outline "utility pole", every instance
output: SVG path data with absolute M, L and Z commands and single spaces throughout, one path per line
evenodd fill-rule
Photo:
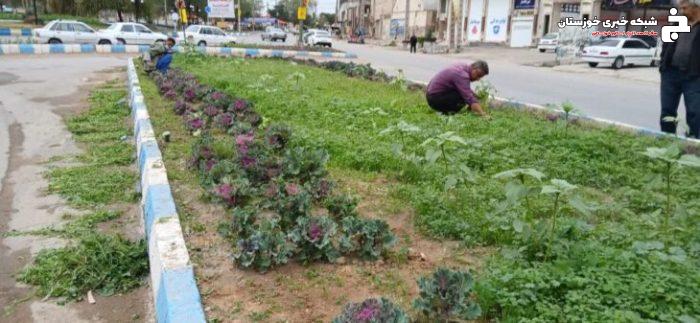
M 167 26 L 168 20 L 167 1 L 168 0 L 164 0 L 164 6 L 163 10 L 164 10 L 163 12 L 165 21 L 165 25 Z
M 242 32 L 241 31 L 241 11 L 242 13 L 241 6 L 241 0 L 238 0 L 237 15 L 237 19 L 238 23 L 237 24 L 238 33 Z
M 410 0 L 404 0 L 406 1 L 405 10 L 405 22 L 404 35 L 404 39 L 408 39 L 409 35 L 410 23 L 409 25 L 410 13 Z

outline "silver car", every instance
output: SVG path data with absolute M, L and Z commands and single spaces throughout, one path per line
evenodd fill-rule
M 102 45 L 109 44 L 117 44 L 116 38 L 109 34 L 96 31 L 84 23 L 70 20 L 55 20 L 50 22 L 42 28 L 34 29 L 33 34 L 39 43 L 60 44 L 69 44 L 73 43 L 82 44 L 98 44 Z
M 157 42 L 164 42 L 168 37 L 164 34 L 152 31 L 144 25 L 137 23 L 114 23 L 104 30 L 99 31 L 111 35 L 121 44 L 128 44 L 151 45 Z
M 271 27 L 266 28 L 265 32 L 261 35 L 261 37 L 263 41 L 268 40 L 273 41 L 282 40 L 282 42 L 286 42 L 287 34 L 282 30 L 278 28 L 269 26 Z

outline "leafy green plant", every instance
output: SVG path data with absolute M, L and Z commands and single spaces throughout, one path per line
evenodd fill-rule
M 449 148 L 448 144 L 455 144 L 463 146 L 468 146 L 470 143 L 462 137 L 457 135 L 451 131 L 446 132 L 430 138 L 424 141 L 420 146 L 424 147 L 428 146 L 425 153 L 425 160 L 430 164 L 434 164 L 438 159 L 442 159 L 446 174 L 448 171 L 448 163 L 454 159 L 452 155 L 453 151 Z
M 336 234 L 337 230 L 337 226 L 333 220 L 326 216 L 316 217 L 308 217 L 304 216 L 297 219 L 297 224 L 289 234 L 290 239 L 297 245 L 299 259 L 305 263 L 318 260 L 334 261 L 339 255 L 337 250 L 333 243 L 333 238 Z
M 674 170 L 674 166 L 685 166 L 689 167 L 700 168 L 700 158 L 694 155 L 687 154 L 681 156 L 681 149 L 676 145 L 671 145 L 664 148 L 649 147 L 643 154 L 653 160 L 661 162 L 664 166 L 662 173 L 664 179 L 665 185 L 666 204 L 665 211 L 665 227 L 668 228 L 668 221 L 671 217 L 672 213 L 672 198 L 673 194 L 672 185 L 672 175 Z
M 420 132 L 421 128 L 415 125 L 408 123 L 401 119 L 396 125 L 389 126 L 380 132 L 379 135 L 386 135 L 396 133 L 398 133 L 401 139 L 401 142 L 404 147 L 406 146 L 406 137 L 412 134 Z
M 341 220 L 342 234 L 339 240 L 339 250 L 343 253 L 358 253 L 363 259 L 370 260 L 376 260 L 380 258 L 383 252 L 392 246 L 396 240 L 390 229 L 388 224 L 384 221 L 379 219 L 363 219 L 355 217 L 346 217 Z
M 552 179 L 549 185 L 542 186 L 541 194 L 546 195 L 550 195 L 554 196 L 553 205 L 550 217 L 551 219 L 551 226 L 549 242 L 550 247 L 549 248 L 551 251 L 551 247 L 554 240 L 554 234 L 556 230 L 556 221 L 559 214 L 560 204 L 562 196 L 568 197 L 571 192 L 577 188 L 577 186 L 569 183 L 567 181 L 559 179 Z
M 538 193 L 539 189 L 537 187 L 529 186 L 526 179 L 531 179 L 539 183 L 547 176 L 545 174 L 535 169 L 529 168 L 518 168 L 499 173 L 494 175 L 493 178 L 497 179 L 506 180 L 505 190 L 507 201 L 512 205 L 516 205 L 521 199 L 525 199 L 527 210 L 528 208 L 530 214 L 535 213 L 530 203 L 530 197 Z
M 148 273 L 148 259 L 146 251 L 146 244 L 143 240 L 136 242 L 129 241 L 119 236 L 112 236 L 89 233 L 81 237 L 76 245 L 57 249 L 49 249 L 41 251 L 35 259 L 34 264 L 22 272 L 18 277 L 19 281 L 38 286 L 38 293 L 43 296 L 50 297 L 60 297 L 70 300 L 79 300 L 90 290 L 97 291 L 103 295 L 110 295 L 127 291 L 139 286 L 143 283 L 143 279 Z
M 239 265 L 245 268 L 251 267 L 261 272 L 265 272 L 275 266 L 286 264 L 293 251 L 293 246 L 287 239 L 286 235 L 281 229 L 276 221 L 271 219 L 265 219 L 252 234 L 237 241 L 236 248 L 233 255 L 234 261 Z
M 352 303 L 346 304 L 341 313 L 333 319 L 332 323 L 407 323 L 411 322 L 410 317 L 399 307 L 384 297 L 378 299 L 374 298 L 367 299 L 360 303 Z
M 494 86 L 490 83 L 486 81 L 482 81 L 477 83 L 475 87 L 474 94 L 477 99 L 483 108 L 486 109 L 490 108 L 491 101 L 494 99 L 497 92 Z
M 302 81 L 306 79 L 306 75 L 302 72 L 295 72 L 289 75 L 288 75 L 287 79 L 291 81 L 295 81 L 295 86 L 296 84 L 297 89 L 300 89 L 300 81 Z
M 310 149 L 302 147 L 296 147 L 287 150 L 283 158 L 283 177 L 290 179 L 298 179 L 302 184 L 310 180 L 325 176 L 327 173 L 325 166 L 329 157 L 326 151 L 319 149 Z
M 339 220 L 343 219 L 347 217 L 358 217 L 357 208 L 358 202 L 357 198 L 351 196 L 346 194 L 342 194 L 329 197 L 325 202 L 325 206 L 328 210 L 330 215 Z
M 472 320 L 478 318 L 481 314 L 481 310 L 478 304 L 471 299 L 472 290 L 474 286 L 474 281 L 470 273 L 466 272 L 456 271 L 444 268 L 439 268 L 430 276 L 421 277 L 418 281 L 420 292 L 418 298 L 414 300 L 413 307 L 423 313 L 426 317 L 432 321 L 443 322 L 450 322 L 456 320 Z

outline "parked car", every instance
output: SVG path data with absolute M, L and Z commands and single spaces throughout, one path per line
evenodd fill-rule
M 96 31 L 87 25 L 81 22 L 70 20 L 55 20 L 50 22 L 42 28 L 33 29 L 33 34 L 39 43 L 60 44 L 62 43 L 67 44 L 73 43 L 88 44 L 116 44 L 117 40 L 110 34 L 98 31 Z
M 312 46 L 323 46 L 332 47 L 332 39 L 330 34 L 328 31 L 316 29 L 310 29 L 304 36 L 304 41 L 307 45 Z
M 151 45 L 157 42 L 163 42 L 168 38 L 165 34 L 154 32 L 142 24 L 134 23 L 112 23 L 107 29 L 101 30 L 101 32 L 112 35 L 120 44 L 140 44 Z
M 537 47 L 540 52 L 543 53 L 548 50 L 556 50 L 558 42 L 559 37 L 559 33 L 548 33 L 539 40 L 538 45 Z
M 218 27 L 202 25 L 191 25 L 184 31 L 187 37 L 186 41 L 182 32 L 178 32 L 178 40 L 181 41 L 185 40 L 185 41 L 201 46 L 220 46 L 229 43 L 234 44 L 237 42 L 237 38 L 226 33 Z
M 624 67 L 626 65 L 643 65 L 654 66 L 655 63 L 653 59 L 656 48 L 652 48 L 645 42 L 639 39 L 633 38 L 609 38 L 593 46 L 584 47 L 582 54 L 582 60 L 588 62 L 590 67 L 595 67 L 601 64 L 610 64 L 612 68 L 617 69 Z
M 282 42 L 286 42 L 287 36 L 286 32 L 280 29 L 275 27 L 270 26 L 266 28 L 264 33 L 262 33 L 261 37 L 263 41 L 268 40 L 273 41 L 282 40 Z

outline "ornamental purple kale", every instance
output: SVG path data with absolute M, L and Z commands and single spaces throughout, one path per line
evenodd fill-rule
M 363 219 L 355 217 L 347 217 L 341 220 L 342 232 L 339 242 L 339 250 L 345 254 L 356 254 L 366 260 L 376 260 L 380 258 L 384 252 L 392 246 L 395 242 L 395 238 L 386 222 L 379 219 Z
M 248 181 L 244 178 L 239 177 L 229 183 L 225 182 L 220 184 L 215 187 L 212 193 L 227 206 L 230 207 L 240 205 L 246 201 L 251 195 L 253 191 Z
M 319 201 L 328 198 L 332 191 L 335 185 L 333 181 L 323 178 L 318 178 L 310 181 L 305 184 L 306 189 L 310 192 L 315 201 Z
M 293 245 L 289 243 L 284 233 L 280 229 L 276 222 L 272 220 L 264 220 L 251 234 L 238 240 L 236 249 L 233 256 L 235 262 L 240 266 L 246 268 L 252 267 L 261 272 L 265 272 L 272 267 L 287 263 L 290 256 L 292 255 Z
M 234 115 L 230 113 L 226 112 L 221 114 L 217 116 L 216 121 L 216 125 L 220 128 L 226 130 L 230 128 L 233 124 L 234 120 Z
M 417 281 L 420 289 L 419 297 L 414 300 L 413 307 L 422 312 L 430 321 L 441 321 L 472 320 L 478 318 L 481 314 L 481 310 L 478 304 L 470 298 L 474 284 L 473 278 L 468 272 L 454 271 L 444 268 L 440 268 L 428 277 L 422 277 Z
M 204 128 L 205 124 L 204 120 L 201 118 L 194 115 L 190 116 L 189 116 L 186 123 L 187 127 L 190 131 L 195 131 Z
M 229 111 L 233 112 L 238 114 L 239 113 L 247 112 L 249 108 L 249 104 L 247 101 L 240 99 L 236 99 L 234 102 L 229 105 L 228 110 Z
M 183 100 L 177 100 L 174 106 L 174 113 L 178 115 L 182 115 L 187 111 L 191 108 L 190 107 L 188 103 Z
M 196 94 L 196 88 L 193 86 L 189 86 L 191 87 L 186 88 L 183 94 L 184 100 L 187 102 L 191 103 L 195 101 L 197 97 Z
M 346 305 L 340 315 L 333 319 L 332 323 L 408 323 L 411 321 L 408 315 L 402 309 L 385 298 L 375 299 L 377 298 L 369 298 L 360 303 L 350 303 Z
M 266 143 L 272 148 L 278 150 L 285 148 L 290 139 L 291 135 L 291 128 L 285 125 L 279 124 L 273 124 L 266 129 L 265 136 Z
M 325 201 L 325 206 L 328 210 L 330 215 L 339 220 L 348 217 L 357 217 L 358 215 L 356 210 L 359 201 L 355 198 L 346 194 L 342 194 L 340 195 L 332 196 Z
M 297 245 L 299 258 L 302 262 L 307 263 L 319 260 L 323 260 L 331 262 L 335 260 L 339 256 L 338 252 L 331 239 L 335 236 L 337 226 L 333 220 L 325 216 L 317 217 L 312 217 L 304 216 L 298 218 L 296 225 L 289 234 L 290 240 Z
M 212 91 L 205 100 L 205 102 L 216 107 L 217 109 L 222 110 L 226 109 L 229 105 L 231 100 L 225 93 L 218 91 Z
M 204 114 L 209 117 L 212 118 L 218 115 L 220 111 L 219 110 L 216 106 L 212 105 L 207 105 L 204 110 Z
M 298 218 L 308 215 L 312 204 L 310 195 L 298 183 L 283 183 L 279 182 L 276 184 L 278 188 L 273 192 L 277 192 L 277 195 L 268 197 L 268 200 L 265 204 L 277 212 L 281 219 L 281 224 L 285 229 L 295 225 Z M 272 193 L 274 189 L 268 188 L 267 192 Z
M 286 151 L 283 160 L 284 169 L 283 170 L 283 176 L 287 179 L 295 179 L 303 183 L 305 183 L 310 180 L 324 177 L 327 173 L 325 166 L 328 159 L 328 155 L 324 150 L 316 149 L 308 149 L 304 147 L 296 147 Z

